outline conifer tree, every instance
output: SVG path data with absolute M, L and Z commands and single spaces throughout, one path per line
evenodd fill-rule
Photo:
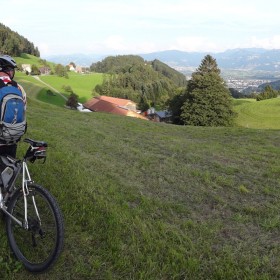
M 187 86 L 185 95 L 184 96 L 184 103 L 181 109 L 182 109 L 181 118 L 184 124 L 199 126 L 227 126 L 232 125 L 235 114 L 233 111 L 233 107 L 230 93 L 224 81 L 220 75 L 220 69 L 219 69 L 215 59 L 210 55 L 206 55 L 202 61 L 196 72 L 192 73 L 192 77 Z

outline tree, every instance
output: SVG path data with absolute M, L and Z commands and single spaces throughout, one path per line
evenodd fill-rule
M 184 89 L 183 88 L 181 89 L 177 89 L 176 94 L 170 99 L 168 103 L 169 111 L 172 112 L 172 120 L 173 124 L 183 125 L 184 124 L 181 118 L 182 111 L 182 107 L 184 103 L 185 99 Z
M 227 126 L 232 125 L 235 115 L 229 90 L 227 89 L 225 81 L 221 78 L 219 69 L 215 59 L 210 55 L 206 55 L 202 61 L 197 71 L 192 74 L 192 78 L 188 83 L 184 97 L 184 103 L 181 109 L 182 109 L 181 118 L 184 124 L 199 126 Z
M 244 94 L 233 88 L 229 88 L 229 90 L 231 94 L 232 97 L 237 99 L 242 98 L 246 97 L 245 96 Z
M 61 64 L 57 64 L 55 67 L 55 72 L 58 76 L 68 78 L 67 70 L 68 69 Z
M 278 91 L 273 89 L 271 85 L 266 85 L 263 92 L 262 92 L 256 96 L 256 101 L 260 101 L 262 100 L 274 98 L 278 97 L 279 92 Z
M 66 103 L 66 105 L 70 107 L 72 109 L 77 109 L 78 103 L 78 95 L 74 94 L 76 93 L 71 93 Z
M 31 68 L 31 75 L 40 75 L 40 71 L 38 67 L 36 65 L 32 65 Z
M 142 96 L 141 95 L 140 100 L 138 104 L 138 109 L 142 111 L 142 112 L 146 111 L 151 107 L 149 103 L 145 97 L 146 96 Z
M 71 65 L 75 68 L 76 68 L 76 64 L 74 62 L 70 62 L 69 65 Z

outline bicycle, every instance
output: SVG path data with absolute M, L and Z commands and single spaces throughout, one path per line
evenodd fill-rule
M 9 156 L 0 156 L 5 168 L 1 173 L 2 185 L 0 189 L 0 208 L 5 215 L 6 229 L 9 244 L 12 251 L 18 260 L 22 263 L 25 268 L 31 272 L 42 272 L 50 268 L 55 262 L 59 256 L 63 248 L 64 230 L 64 225 L 61 211 L 55 199 L 48 190 L 32 181 L 27 164 L 28 161 L 33 163 L 37 160 L 43 160 L 43 164 L 46 159 L 46 153 L 47 143 L 42 141 L 36 141 L 28 138 L 23 141 L 29 144 L 28 148 L 23 159 L 15 159 Z M 20 187 L 17 186 L 21 178 Z

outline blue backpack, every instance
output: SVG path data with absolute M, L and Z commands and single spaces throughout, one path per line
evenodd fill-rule
M 13 144 L 19 141 L 22 135 L 25 133 L 26 129 L 25 103 L 24 102 L 22 93 L 18 87 L 16 82 L 12 81 L 12 83 L 6 84 L 0 79 L 0 144 Z

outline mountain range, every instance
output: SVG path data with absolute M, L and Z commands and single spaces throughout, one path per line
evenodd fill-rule
M 233 49 L 222 52 L 214 53 L 208 52 L 188 52 L 176 50 L 170 50 L 141 54 L 135 54 L 144 58 L 145 60 L 150 61 L 157 59 L 176 69 L 185 74 L 192 73 L 200 64 L 205 55 L 209 54 L 215 58 L 221 71 L 243 71 L 255 73 L 265 73 L 275 77 L 280 77 L 279 70 L 280 72 L 280 49 L 275 49 L 271 50 L 259 48 L 242 48 L 240 49 Z M 71 55 L 62 55 L 48 56 L 43 58 L 51 61 L 65 65 L 73 61 L 76 65 L 89 66 L 95 62 L 100 61 L 110 55 L 78 54 L 73 54 Z

